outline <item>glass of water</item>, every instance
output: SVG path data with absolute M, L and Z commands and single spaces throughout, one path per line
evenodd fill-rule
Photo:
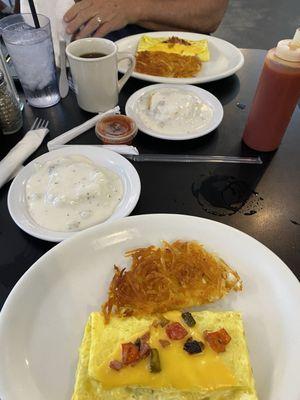
M 49 107 L 59 102 L 60 98 L 57 82 L 56 72 L 52 39 L 51 34 L 50 20 L 45 16 L 39 14 L 38 16 L 40 27 L 36 29 L 31 14 L 14 14 L 0 20 L 0 31 L 9 54 L 11 57 L 16 71 L 29 104 L 35 107 L 42 108 Z

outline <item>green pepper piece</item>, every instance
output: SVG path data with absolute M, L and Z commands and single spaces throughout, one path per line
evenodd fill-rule
M 196 321 L 195 320 L 190 312 L 185 312 L 181 314 L 182 318 L 186 324 L 187 325 L 190 327 L 192 327 L 196 325 Z
M 161 327 L 164 327 L 169 324 L 170 320 L 166 319 L 163 315 L 160 319 L 159 323 Z
M 159 353 L 157 349 L 153 348 L 150 351 L 150 372 L 152 373 L 156 373 L 161 372 L 161 367 Z

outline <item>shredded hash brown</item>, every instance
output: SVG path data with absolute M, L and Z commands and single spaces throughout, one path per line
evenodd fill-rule
M 186 56 L 173 53 L 168 53 L 161 51 L 139 51 L 136 56 L 136 64 L 135 71 L 140 73 L 157 76 L 180 78 L 184 78 L 193 77 L 200 71 L 201 67 L 201 62 L 198 56 Z
M 133 259 L 130 269 L 114 267 L 114 275 L 109 288 L 108 300 L 102 307 L 107 323 L 112 312 L 120 316 L 145 315 L 165 312 L 171 310 L 213 302 L 221 298 L 231 291 L 242 291 L 242 283 L 238 274 L 233 270 L 222 260 L 205 250 L 203 246 L 193 241 L 188 242 L 176 241 L 172 243 L 163 242 L 161 247 L 152 246 L 133 250 L 125 254 Z

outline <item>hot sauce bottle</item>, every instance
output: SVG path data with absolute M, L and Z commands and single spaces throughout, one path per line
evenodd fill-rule
M 250 112 L 243 135 L 243 141 L 251 148 L 258 151 L 273 151 L 277 149 L 280 144 L 296 106 L 300 98 L 300 28 L 298 28 L 293 39 L 289 39 L 281 40 L 276 47 L 268 51 L 265 59 L 264 64 Z

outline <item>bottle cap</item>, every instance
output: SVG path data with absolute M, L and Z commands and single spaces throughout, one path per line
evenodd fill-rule
M 278 42 L 275 52 L 276 56 L 284 60 L 292 62 L 300 62 L 300 29 L 299 27 L 296 31 L 293 39 L 285 39 Z

